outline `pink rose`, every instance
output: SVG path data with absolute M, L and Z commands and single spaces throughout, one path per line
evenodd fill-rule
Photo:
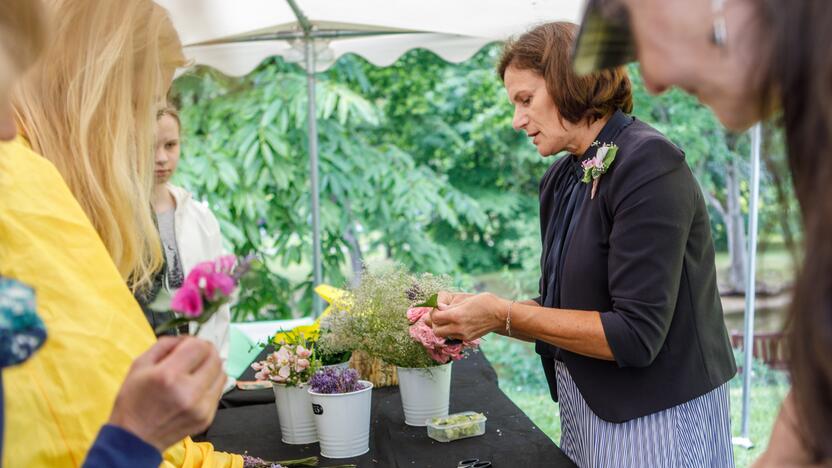
M 196 318 L 202 315 L 203 309 L 203 305 L 202 296 L 199 289 L 192 284 L 186 283 L 176 292 L 171 302 L 171 309 L 189 318 Z
M 412 323 L 419 321 L 422 317 L 431 312 L 432 308 L 428 307 L 413 307 L 407 310 L 407 314 L 408 320 Z
M 295 364 L 295 368 L 296 372 L 301 372 L 305 370 L 309 367 L 310 363 L 310 361 L 306 359 L 298 359 Z
M 251 368 L 256 371 L 260 371 L 263 367 L 263 364 L 260 362 L 255 362 L 251 364 Z

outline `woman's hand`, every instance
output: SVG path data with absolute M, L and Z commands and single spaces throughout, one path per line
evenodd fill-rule
M 437 303 L 443 305 L 454 305 L 459 303 L 469 298 L 474 296 L 475 294 L 468 293 L 454 292 L 442 291 L 438 293 Z
M 456 339 L 460 339 L 468 341 L 476 339 L 489 333 L 503 328 L 505 323 L 505 316 L 509 301 L 490 293 L 483 293 L 475 295 L 465 295 L 468 297 L 456 297 L 463 295 L 457 294 L 451 297 L 451 304 L 446 305 L 440 301 L 439 307 L 431 312 L 430 320 L 436 335 Z
M 127 430 L 162 452 L 170 446 L 188 435 L 198 433 L 208 427 L 214 417 L 225 380 L 222 363 L 213 345 L 203 340 L 190 337 L 162 337 L 156 344 L 134 361 L 117 396 L 109 423 Z

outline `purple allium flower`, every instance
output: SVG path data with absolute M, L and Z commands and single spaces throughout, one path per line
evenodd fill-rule
M 359 381 L 359 373 L 354 369 L 327 368 L 316 372 L 310 380 L 309 383 L 313 392 L 324 394 L 332 394 L 349 393 L 363 389 L 366 386 Z

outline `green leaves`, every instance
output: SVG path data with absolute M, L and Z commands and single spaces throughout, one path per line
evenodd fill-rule
M 438 306 L 438 294 L 434 292 L 428 299 L 421 303 L 413 307 L 424 307 L 437 308 Z

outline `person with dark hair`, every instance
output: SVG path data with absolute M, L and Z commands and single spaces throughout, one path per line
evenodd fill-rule
M 443 292 L 431 318 L 436 334 L 454 339 L 474 339 L 491 332 L 535 342 L 554 399 L 560 403 L 563 451 L 580 467 L 708 466 L 733 467 L 727 382 L 737 373 L 724 321 L 717 286 L 710 223 L 701 191 L 685 161 L 683 152 L 658 131 L 628 115 L 632 110 L 631 84 L 623 67 L 580 76 L 573 72 L 570 55 L 578 28 L 571 23 L 549 23 L 537 27 L 506 45 L 497 69 L 515 109 L 513 126 L 529 135 L 542 157 L 568 152 L 549 167 L 540 184 L 540 210 L 542 243 L 540 297 L 516 302 L 485 293 L 475 295 Z
M 616 67 L 638 58 L 649 90 L 658 93 L 675 86 L 686 90 L 710 107 L 725 126 L 738 132 L 778 111 L 782 112 L 790 168 L 804 224 L 805 255 L 793 291 L 787 333 L 792 390 L 786 398 L 774 427 L 766 453 L 758 460 L 757 466 L 832 466 L 832 332 L 832 206 L 826 188 L 832 178 L 832 58 L 828 45 L 832 40 L 832 2 L 825 0 L 615 0 L 589 1 L 573 62 L 578 73 L 588 73 L 608 67 Z

